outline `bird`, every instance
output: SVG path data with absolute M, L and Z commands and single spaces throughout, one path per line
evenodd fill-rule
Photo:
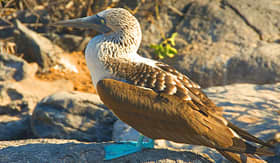
M 100 33 L 91 39 L 86 48 L 85 53 L 86 62 L 94 85 L 100 98 L 107 107 L 121 120 L 131 126 L 142 134 L 150 138 L 149 142 L 143 142 L 143 136 L 141 136 L 137 142 L 124 142 L 111 146 L 107 149 L 110 154 L 106 159 L 111 159 L 142 150 L 144 148 L 153 148 L 155 139 L 164 139 L 180 143 L 205 146 L 215 149 L 231 162 L 264 162 L 258 155 L 267 156 L 273 156 L 275 152 L 250 144 L 255 143 L 272 148 L 272 146 L 236 126 L 222 116 L 222 109 L 214 104 L 214 102 L 208 98 L 199 85 L 188 77 L 171 66 L 162 62 L 140 56 L 137 52 L 141 43 L 142 35 L 140 25 L 136 17 L 127 10 L 122 8 L 109 8 L 91 16 L 61 21 L 55 23 L 52 25 L 59 26 L 92 29 Z

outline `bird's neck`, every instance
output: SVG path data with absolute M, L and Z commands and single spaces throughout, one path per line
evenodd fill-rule
M 125 58 L 130 57 L 129 55 L 133 54 L 137 54 L 136 53 L 140 45 L 141 39 L 141 30 L 139 25 L 135 25 L 137 26 L 133 26 L 126 29 L 122 29 L 118 31 L 109 33 L 108 34 L 104 34 L 103 37 L 102 41 L 100 43 L 101 56 L 99 57 L 116 57 L 120 58 L 125 57 Z

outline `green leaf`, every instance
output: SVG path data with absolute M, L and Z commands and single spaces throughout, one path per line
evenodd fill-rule
M 172 46 L 173 46 L 177 45 L 175 43 L 175 38 L 177 35 L 177 33 L 176 32 L 172 34 L 170 38 L 170 42 Z
M 172 53 L 167 53 L 167 56 L 171 58 L 173 58 L 175 55 Z
M 159 45 L 156 45 L 152 44 L 151 46 L 150 44 L 150 48 L 152 48 L 156 50 L 158 46 Z
M 176 51 L 178 50 L 172 47 L 170 47 L 169 49 L 169 53 L 170 52 L 174 54 L 175 54 L 179 53 Z
M 165 57 L 161 54 L 163 53 L 159 53 L 158 55 L 159 59 L 164 59 Z
M 171 39 L 173 39 L 174 40 L 178 33 L 176 32 L 175 32 L 171 35 Z

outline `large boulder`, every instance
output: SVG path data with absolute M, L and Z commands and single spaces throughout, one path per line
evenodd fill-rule
M 12 140 L 16 139 L 29 138 L 33 136 L 30 129 L 30 119 L 29 114 L 32 109 L 35 105 L 38 99 L 30 94 L 26 93 L 18 83 L 24 81 L 35 73 L 36 69 L 36 65 L 30 65 L 22 59 L 18 57 L 12 55 L 1 53 L 0 56 L 0 117 L 0 140 Z
M 15 82 L 16 81 L 9 81 L 11 80 L 0 82 L 0 140 L 13 140 L 17 139 L 30 138 L 34 137 L 34 136 L 31 130 L 30 121 L 30 117 L 37 103 L 44 97 L 54 92 L 59 91 L 73 89 L 73 85 L 67 81 L 63 81 L 61 80 L 53 82 L 48 82 L 39 80 L 33 77 L 29 73 L 30 76 L 24 80 Z
M 154 163 L 172 163 L 179 162 L 183 163 L 192 162 L 208 163 L 213 162 L 209 159 L 199 154 L 187 151 L 177 150 L 155 149 L 145 150 L 116 159 L 109 161 L 104 161 L 104 146 L 112 144 L 113 143 L 88 143 L 70 140 L 46 139 L 26 139 L 28 140 L 14 141 L 2 141 L 0 145 L 0 162 L 3 163 L 11 162 L 22 163 L 35 163 L 42 162 L 40 163 L 55 162 L 57 163 L 68 162 L 100 163 L 104 162 L 109 163 L 117 163 L 122 162 L 137 163 L 141 162 Z
M 77 51 L 84 51 L 88 43 L 91 39 L 91 37 L 86 37 L 75 35 L 68 34 L 58 35 L 53 34 L 53 36 L 51 36 L 51 40 L 53 40 L 53 44 L 54 43 L 58 45 L 66 51 L 70 52 Z
M 1 53 L 0 56 L 0 81 L 14 80 L 18 81 L 22 80 L 27 77 L 32 68 L 32 67 L 29 66 L 28 63 L 21 58 L 17 57 L 16 56 L 4 53 Z
M 0 115 L 0 139 L 1 141 L 6 140 L 14 140 L 30 138 L 34 137 L 33 133 L 31 132 L 30 121 L 30 116 L 18 116 L 18 117 L 6 115 Z
M 267 141 L 274 137 L 279 137 L 280 125 L 279 113 L 280 103 L 280 83 L 275 84 L 267 85 L 242 84 L 228 85 L 229 86 L 212 87 L 205 90 L 206 94 L 219 106 L 224 107 L 224 116 L 230 121 L 236 125 L 263 140 Z M 170 141 L 160 140 L 156 140 L 156 145 L 161 148 L 166 147 L 178 149 L 185 149 L 207 154 L 210 157 L 217 162 L 226 161 L 216 150 L 208 148 L 201 146 L 195 146 L 176 143 Z M 139 133 L 135 130 L 126 124 L 119 120 L 114 124 L 113 139 L 115 141 L 121 141 L 132 140 L 136 141 L 139 135 Z M 266 160 L 275 162 L 279 161 L 279 157 L 275 157 L 265 158 Z M 277 147 L 276 152 L 279 153 L 279 147 Z M 280 141 L 274 141 L 275 143 Z
M 9 81 L 6 82 L 0 82 L 0 140 L 11 140 L 27 138 L 33 137 L 30 126 L 30 118 L 29 116 L 31 111 L 35 105 L 38 100 L 39 99 L 29 94 L 27 94 L 23 91 L 21 89 L 18 85 L 13 82 Z
M 51 138 L 57 138 L 74 139 L 86 141 L 90 141 L 99 142 L 112 140 L 112 132 L 113 124 L 117 118 L 103 105 L 98 96 L 94 94 L 75 92 L 60 92 L 49 96 L 43 99 L 36 107 L 32 115 L 32 130 L 35 135 L 40 138 L 46 137 Z
M 45 69 L 55 65 L 59 63 L 59 55 L 57 54 L 61 54 L 64 53 L 63 49 L 54 44 L 48 39 L 32 30 L 29 29 L 18 20 L 16 20 L 16 29 L 18 29 L 14 31 L 16 44 L 18 53 L 24 53 L 23 58 L 29 62 L 35 62 L 43 69 Z
M 273 1 L 261 0 L 257 1 L 249 0 L 245 2 L 241 0 L 227 0 L 221 1 L 207 0 L 185 1 L 162 1 L 157 14 L 156 8 L 152 1 L 143 4 L 136 15 L 140 22 L 143 33 L 142 49 L 140 49 L 140 53 L 151 58 L 153 50 L 148 47 L 152 44 L 157 44 L 162 40 L 162 36 L 169 36 L 174 32 L 178 33 L 176 40 L 179 53 L 174 58 L 170 59 L 166 58 L 163 61 L 173 66 L 185 74 L 189 75 L 193 80 L 199 83 L 202 87 L 206 87 L 218 85 L 224 85 L 238 82 L 257 83 L 255 84 L 274 83 L 279 81 L 280 68 L 279 38 L 280 32 L 279 28 L 280 16 L 280 6 Z

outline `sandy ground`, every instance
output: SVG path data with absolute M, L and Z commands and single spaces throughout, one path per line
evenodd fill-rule
M 47 72 L 36 74 L 36 77 L 41 80 L 46 81 L 51 81 L 62 80 L 62 79 L 70 81 L 73 83 L 73 90 L 76 91 L 87 92 L 92 93 L 96 93 L 96 92 L 92 84 L 90 74 L 88 68 L 87 69 L 85 58 L 83 52 L 74 52 L 69 54 L 65 54 L 60 57 L 69 60 L 72 66 L 76 68 L 77 72 L 69 70 L 70 69 L 61 69 L 55 68 L 55 67 L 48 70 Z

